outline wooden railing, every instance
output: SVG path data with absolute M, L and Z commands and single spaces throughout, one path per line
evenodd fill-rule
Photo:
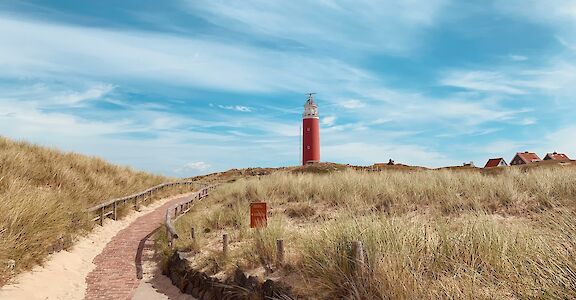
M 183 181 L 179 182 L 173 182 L 163 183 L 138 193 L 120 198 L 112 199 L 106 202 L 90 208 L 85 211 L 97 215 L 92 220 L 99 223 L 102 227 L 105 218 L 110 217 L 116 221 L 118 218 L 118 207 L 121 205 L 131 204 L 134 209 L 138 211 L 140 210 L 140 203 L 148 201 L 153 197 L 155 193 L 174 186 L 185 186 L 194 184 L 196 181 Z
M 178 235 L 174 227 L 173 220 L 175 220 L 181 215 L 189 211 L 193 203 L 194 202 L 203 199 L 209 195 L 209 191 L 215 189 L 218 185 L 210 185 L 202 188 L 195 193 L 187 197 L 182 201 L 169 207 L 166 211 L 165 219 L 165 223 L 167 234 L 169 246 L 172 247 L 173 245 L 173 240 L 178 238 Z

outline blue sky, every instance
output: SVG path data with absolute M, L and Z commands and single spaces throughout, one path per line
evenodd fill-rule
M 473 161 L 482 166 L 488 158 L 502 156 L 509 160 L 516 151 L 532 150 L 540 154 L 560 150 L 576 158 L 576 121 L 573 109 L 576 103 L 576 0 L 492 0 L 464 1 L 442 0 L 269 1 L 259 0 L 229 1 L 211 0 L 129 1 L 25 1 L 5 0 L 0 3 L 0 135 L 101 157 L 111 161 L 166 175 L 186 176 L 241 167 L 298 165 L 299 161 L 299 127 L 306 92 L 316 92 L 321 116 L 321 160 L 365 165 L 394 159 L 399 162 L 434 167 Z

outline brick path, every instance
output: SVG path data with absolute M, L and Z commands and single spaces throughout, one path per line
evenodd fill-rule
M 141 242 L 164 222 L 166 209 L 171 205 L 181 201 L 186 197 L 180 197 L 170 201 L 150 212 L 138 218 L 127 227 L 122 230 L 109 242 L 101 253 L 95 258 L 93 262 L 96 266 L 94 270 L 88 274 L 86 278 L 87 288 L 85 299 L 130 299 L 138 286 L 140 280 L 137 275 L 137 258 L 138 248 L 142 246 Z

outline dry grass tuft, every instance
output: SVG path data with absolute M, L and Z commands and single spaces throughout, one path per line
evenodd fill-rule
M 316 214 L 316 210 L 313 205 L 314 204 L 308 203 L 297 203 L 292 205 L 285 209 L 285 211 L 286 215 L 292 218 L 309 218 L 315 215 Z
M 101 159 L 70 153 L 65 153 L 21 142 L 16 143 L 0 136 L 0 286 L 4 285 L 14 274 L 27 270 L 43 261 L 49 252 L 71 246 L 74 237 L 90 229 L 92 224 L 83 210 L 105 200 L 139 191 L 167 180 L 167 178 L 136 171 L 129 168 L 112 165 Z M 6 262 L 12 260 L 16 261 L 14 273 L 4 267 Z

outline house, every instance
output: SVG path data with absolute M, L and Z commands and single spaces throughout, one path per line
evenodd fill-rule
M 484 167 L 485 168 L 497 167 L 508 166 L 508 165 L 504 159 L 502 158 L 491 158 L 493 159 L 489 159 Z
M 562 153 L 552 152 L 554 153 L 547 153 L 543 160 L 550 160 L 563 161 L 570 160 L 570 159 L 566 154 Z
M 511 165 L 517 165 L 528 164 L 541 161 L 541 160 L 535 153 L 526 151 L 524 152 L 519 152 L 515 155 L 510 164 Z

